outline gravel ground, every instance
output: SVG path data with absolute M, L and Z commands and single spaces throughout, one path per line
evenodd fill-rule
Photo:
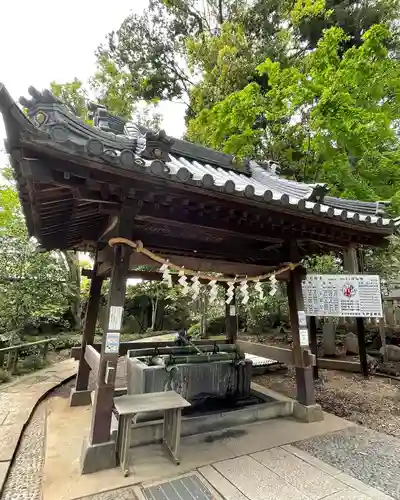
M 296 446 L 361 481 L 386 493 L 395 499 L 400 500 L 400 439 L 357 426 L 322 436 L 298 442 Z
M 374 430 L 388 434 L 395 437 L 400 438 L 400 384 L 390 379 L 375 377 L 365 380 L 361 375 L 329 370 L 318 370 L 322 381 L 315 386 L 316 400 L 322 407 L 326 411 Z M 272 374 L 255 377 L 254 382 L 282 393 L 292 398 L 296 397 L 296 390 L 294 370 L 291 366 L 286 372 L 276 372 Z
M 42 472 L 44 461 L 44 450 L 46 411 L 46 404 L 44 401 L 36 410 L 32 419 L 26 429 L 22 439 L 14 462 L 4 488 L 1 500 L 41 500 L 41 490 Z

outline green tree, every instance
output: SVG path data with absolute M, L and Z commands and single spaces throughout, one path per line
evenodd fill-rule
M 94 76 L 90 78 L 88 82 L 84 83 L 76 78 L 72 81 L 63 83 L 51 82 L 50 87 L 52 93 L 68 106 L 74 114 L 84 120 L 87 124 L 92 125 L 92 121 L 90 107 L 92 101 L 98 104 L 104 105 L 110 113 L 129 120 L 134 120 L 138 124 L 149 128 L 158 129 L 161 121 L 161 115 L 157 113 L 154 105 L 149 105 L 143 102 L 138 103 L 133 100 L 132 88 L 126 73 L 117 72 L 113 63 L 105 60 L 101 60 Z M 93 99 L 88 99 L 90 95 Z
M 345 197 L 368 200 L 372 199 L 397 197 L 400 175 L 399 162 L 400 158 L 399 139 L 393 126 L 400 118 L 400 66 L 397 60 L 390 57 L 385 43 L 392 36 L 386 27 L 377 24 L 363 35 L 363 45 L 351 48 L 341 55 L 342 43 L 349 38 L 340 28 L 332 28 L 326 31 L 316 50 L 304 56 L 301 64 L 284 68 L 268 59 L 256 68 L 260 75 L 267 75 L 270 89 L 265 93 L 258 83 L 250 83 L 243 90 L 233 93 L 210 109 L 205 109 L 189 123 L 188 134 L 191 139 L 235 155 L 274 159 L 280 163 L 284 173 L 299 180 L 328 182 L 333 188 L 333 193 Z M 260 128 L 254 125 L 261 122 Z
M 68 106 L 73 113 L 89 123 L 91 123 L 89 116 L 89 111 L 87 105 L 89 100 L 88 96 L 88 92 L 82 81 L 75 78 L 74 80 L 62 84 L 55 82 L 51 82 L 50 87 L 52 93 Z
M 27 235 L 24 218 L 19 205 L 18 195 L 15 189 L 10 183 L 0 186 L 0 206 L 3 210 L 0 237 L 0 330 L 10 337 L 11 341 L 15 340 L 27 324 L 38 323 L 42 321 L 61 321 L 69 306 L 69 300 L 71 293 L 68 277 L 68 268 L 61 252 L 51 252 L 45 253 L 40 251 L 36 242 Z M 6 171 L 6 177 L 10 176 Z
M 219 97 L 223 99 L 232 92 L 240 90 L 251 80 L 260 81 L 253 69 L 268 57 L 284 66 L 291 65 L 309 51 L 315 49 L 324 29 L 339 27 L 348 35 L 341 48 L 342 52 L 362 43 L 362 34 L 375 24 L 388 22 L 392 28 L 397 27 L 400 0 L 374 0 L 370 2 L 353 2 L 349 0 L 170 0 L 152 0 L 142 14 L 130 14 L 117 30 L 110 33 L 107 42 L 98 48 L 99 78 L 102 82 L 104 95 L 114 93 L 116 82 L 120 83 L 117 88 L 126 88 L 125 97 L 132 102 L 139 100 L 152 101 L 190 98 L 188 105 L 189 118 L 196 116 L 201 106 L 213 105 Z M 398 37 L 393 37 L 390 46 L 395 49 Z M 234 71 L 229 72 L 229 64 Z

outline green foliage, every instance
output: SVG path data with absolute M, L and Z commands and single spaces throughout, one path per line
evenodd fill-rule
M 342 267 L 341 262 L 338 257 L 331 253 L 332 254 L 321 255 L 315 256 L 311 256 L 306 260 L 305 265 L 306 269 L 310 272 L 324 274 L 332 274 L 339 273 L 339 274 L 343 271 Z
M 242 157 L 250 155 L 261 158 L 272 158 L 280 163 L 283 173 L 304 181 L 324 181 L 333 187 L 332 193 L 346 197 L 367 200 L 392 197 L 397 194 L 400 177 L 399 162 L 399 139 L 393 126 L 400 118 L 400 64 L 389 56 L 385 43 L 392 34 L 383 26 L 375 26 L 363 35 L 364 43 L 359 47 L 353 47 L 341 55 L 341 44 L 349 38 L 338 27 L 327 30 L 315 51 L 305 56 L 299 65 L 285 68 L 269 59 L 257 67 L 258 74 L 268 76 L 269 90 L 265 93 L 257 83 L 250 84 L 240 91 L 232 94 L 210 109 L 205 109 L 189 123 L 188 136 L 209 146 Z M 253 126 L 260 115 L 264 117 L 266 129 L 258 129 Z
M 92 122 L 89 117 L 89 113 L 87 108 L 88 98 L 88 93 L 82 81 L 76 78 L 70 82 L 62 84 L 52 81 L 50 85 L 51 92 L 69 107 L 73 114 L 82 118 L 86 123 L 91 124 Z
M 39 370 L 45 367 L 47 363 L 44 361 L 43 357 L 39 354 L 33 354 L 19 360 L 17 367 L 17 374 L 23 374 L 38 370 Z
M 156 112 L 156 102 L 150 105 L 143 102 L 139 103 L 136 101 L 131 83 L 131 75 L 125 71 L 119 71 L 113 61 L 101 57 L 98 62 L 97 69 L 95 73 L 86 84 L 76 78 L 70 82 L 60 83 L 52 82 L 50 85 L 52 93 L 67 105 L 75 115 L 79 117 L 89 125 L 94 124 L 89 109 L 90 105 L 89 94 L 94 97 L 95 102 L 105 106 L 110 113 L 129 120 L 133 120 L 139 125 L 152 129 L 159 129 L 161 118 L 160 114 Z
M 374 0 L 370 2 L 353 2 L 346 0 L 208 0 L 152 0 L 142 14 L 130 14 L 117 30 L 109 34 L 107 43 L 98 48 L 97 56 L 100 72 L 103 91 L 112 95 L 117 90 L 125 89 L 123 101 L 115 100 L 128 107 L 140 99 L 149 102 L 162 100 L 185 99 L 189 94 L 188 118 L 194 118 L 203 106 L 214 104 L 232 92 L 241 90 L 250 81 L 256 81 L 264 86 L 268 81 L 260 82 L 253 69 L 268 57 L 279 62 L 285 67 L 296 63 L 309 51 L 315 49 L 325 29 L 339 26 L 348 37 L 341 48 L 347 49 L 361 44 L 363 34 L 375 24 L 387 23 L 396 30 L 399 8 L 399 0 Z M 395 50 L 398 36 L 387 45 Z
M 382 290 L 384 294 L 390 293 L 394 284 L 392 280 L 398 280 L 400 272 L 400 239 L 398 235 L 394 235 L 389 240 L 389 244 L 387 248 L 371 249 L 366 249 L 364 253 L 364 268 L 366 272 L 380 275 L 381 279 Z
M 242 88 L 248 83 L 248 78 L 256 64 L 252 48 L 244 33 L 243 27 L 237 24 L 229 23 L 224 23 L 221 28 L 220 36 L 215 36 L 208 32 L 203 32 L 200 36 L 187 38 L 188 61 L 192 70 L 200 71 L 203 76 L 201 82 L 194 86 L 190 93 L 190 103 L 192 111 L 197 114 L 204 108 L 208 108 L 222 100 L 237 89 Z
M 0 332 L 14 338 L 17 332 L 21 332 L 27 323 L 39 322 L 44 318 L 61 320 L 68 307 L 68 303 L 71 293 L 68 280 L 68 267 L 63 256 L 60 252 L 40 252 L 36 242 L 28 237 L 25 226 L 25 222 L 20 208 L 17 194 L 13 185 L 8 183 L 0 187 L 0 192 L 7 195 L 1 197 L 1 206 L 4 210 L 3 222 L 0 234 Z
M 200 322 L 197 322 L 190 326 L 188 330 L 188 335 L 189 335 L 193 338 L 198 338 L 200 335 L 201 327 Z
M 288 322 L 288 306 L 285 286 L 279 282 L 276 294 L 272 296 L 269 294 L 270 290 L 270 284 L 265 282 L 262 285 L 264 293 L 263 299 L 260 299 L 253 287 L 249 287 L 249 302 L 244 306 L 240 304 L 240 297 L 239 300 L 239 308 L 241 317 L 247 332 L 261 335 L 280 325 L 284 324 Z

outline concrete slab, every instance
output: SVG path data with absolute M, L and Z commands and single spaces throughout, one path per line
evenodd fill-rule
M 83 441 L 90 428 L 92 408 L 85 406 L 70 408 L 68 399 L 55 397 L 49 400 L 48 407 L 47 430 L 43 485 L 43 500 L 68 500 L 110 490 L 110 484 L 115 489 L 158 479 L 173 477 L 213 463 L 252 453 L 341 429 L 354 425 L 348 421 L 326 414 L 323 422 L 304 424 L 290 418 L 281 418 L 232 428 L 206 434 L 201 434 L 184 438 L 181 442 L 181 465 L 177 467 L 165 453 L 163 447 L 159 444 L 138 447 L 131 450 L 130 463 L 130 476 L 124 478 L 119 468 L 81 476 L 80 472 L 79 461 Z
M 199 472 L 213 487 L 225 500 L 248 500 L 248 498 L 240 491 L 229 481 L 212 466 L 207 466 L 199 469 Z
M 8 461 L 1 461 L 0 464 L 0 492 L 1 492 L 6 479 L 6 478 L 10 464 L 10 462 Z
M 345 473 L 341 473 L 335 477 L 345 484 L 350 488 L 359 492 L 363 494 L 369 498 L 375 500 L 394 500 L 392 497 L 372 487 Z
M 0 426 L 0 444 L 1 442 L 0 451 L 0 461 L 3 462 L 11 460 L 20 437 L 21 429 L 21 423 L 17 423 L 12 425 L 4 425 Z
M 302 460 L 310 464 L 328 474 L 334 477 L 341 473 L 341 471 L 334 467 L 306 452 L 294 446 L 290 445 L 283 445 L 281 448 L 298 457 Z
M 117 488 L 170 477 L 185 473 L 202 466 L 210 464 L 216 460 L 223 460 L 234 456 L 233 452 L 216 439 L 212 444 L 206 440 L 206 435 L 194 436 L 182 439 L 181 446 L 181 466 L 176 466 L 165 452 L 163 446 L 158 444 L 132 449 L 130 457 L 130 475 L 125 479 L 119 467 L 112 469 L 81 476 L 79 460 L 83 441 L 90 427 L 91 417 L 91 407 L 69 407 L 69 401 L 64 398 L 52 398 L 48 404 L 48 410 L 45 457 L 43 473 L 43 500 L 70 500 L 97 493 L 107 491 L 111 488 Z
M 274 449 L 266 450 L 250 456 L 272 471 L 308 497 L 317 500 L 346 489 L 346 485 L 319 469 L 281 448 L 272 448 Z
M 353 426 L 353 423 L 330 414 L 324 413 L 324 421 L 304 424 L 291 418 L 283 418 L 275 419 L 263 422 L 259 422 L 245 426 L 240 426 L 233 428 L 237 431 L 243 430 L 242 435 L 224 439 L 223 443 L 237 456 L 253 453 L 278 446 L 292 443 L 299 440 L 308 439 L 306 436 L 316 436 Z
M 307 500 L 308 497 L 289 484 L 270 470 L 249 456 L 244 456 L 214 464 L 214 467 L 228 480 L 245 495 L 252 500 L 264 500 L 267 498 L 271 500 Z
M 371 497 L 369 497 L 357 491 L 348 489 L 350 490 L 344 490 L 340 492 L 330 495 L 325 498 L 325 500 L 371 500 Z

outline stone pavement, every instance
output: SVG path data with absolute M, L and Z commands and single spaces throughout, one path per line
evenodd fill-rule
M 400 500 L 400 493 L 396 486 L 400 461 L 400 441 L 374 432 L 329 414 L 325 414 L 325 421 L 308 424 L 300 423 L 288 418 L 276 419 L 212 433 L 182 438 L 182 463 L 177 468 L 158 444 L 131 449 L 130 475 L 125 479 L 119 468 L 83 476 L 79 475 L 79 458 L 83 437 L 90 425 L 91 407 L 70 408 L 67 401 L 72 382 L 60 387 L 39 405 L 25 432 L 6 483 L 0 500 L 154 500 L 165 500 L 165 492 L 172 487 L 166 483 L 175 478 L 196 476 L 209 491 L 209 496 L 198 496 L 195 500 L 269 500 L 323 500 Z M 143 496 L 149 486 L 158 493 L 156 497 Z M 375 480 L 377 475 L 383 477 L 380 483 Z
M 0 392 L 0 494 L 4 485 L 12 461 L 24 431 L 28 423 L 32 413 L 40 401 L 51 391 L 62 383 L 75 375 L 77 368 L 77 362 L 73 360 L 67 360 L 55 364 L 47 368 L 25 376 L 17 378 L 10 383 L 1 385 Z

